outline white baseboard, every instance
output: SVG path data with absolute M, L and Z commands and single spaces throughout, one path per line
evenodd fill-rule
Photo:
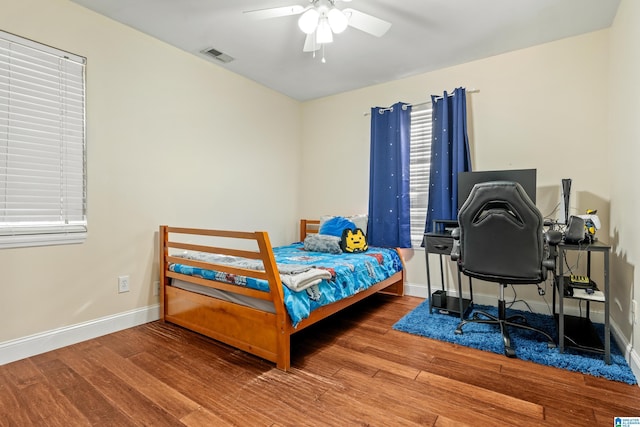
M 636 351 L 630 348 L 630 345 L 627 349 L 628 357 L 625 355 L 634 375 L 639 382 L 638 386 L 640 386 L 640 354 Z
M 624 356 L 628 363 L 634 375 L 639 382 L 638 386 L 640 386 L 640 355 L 632 346 L 630 342 L 625 339 L 619 328 L 615 322 L 611 322 L 612 335 L 619 349 L 624 349 Z
M 159 304 L 153 305 L 78 324 L 56 329 L 10 341 L 0 343 L 0 366 L 5 364 L 87 340 L 160 319 L 160 309 Z
M 423 285 L 418 285 L 407 283 L 405 282 L 404 288 L 405 294 L 405 295 L 410 296 L 425 298 L 427 298 L 427 288 Z

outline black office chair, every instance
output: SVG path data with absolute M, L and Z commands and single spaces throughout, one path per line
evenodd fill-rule
M 498 317 L 494 316 L 482 311 L 476 311 L 472 318 L 461 321 L 456 328 L 455 334 L 462 334 L 462 328 L 465 324 L 474 322 L 481 323 L 498 324 L 501 330 L 506 356 L 515 357 L 507 327 L 521 328 L 538 332 L 546 337 L 550 348 L 555 347 L 554 339 L 546 332 L 528 325 L 525 317 L 521 315 L 507 317 L 504 296 L 504 288 L 509 284 L 539 284 L 547 279 L 547 271 L 555 269 L 556 245 L 561 241 L 561 234 L 557 232 L 544 232 L 542 215 L 518 183 L 507 181 L 492 181 L 475 185 L 467 199 L 460 209 L 458 216 L 459 228 L 454 231 L 454 247 L 451 258 L 456 260 L 460 272 L 468 276 L 499 284 Z

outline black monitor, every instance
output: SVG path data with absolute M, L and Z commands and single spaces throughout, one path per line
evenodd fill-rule
M 535 205 L 536 199 L 536 169 L 519 169 L 517 170 L 474 171 L 470 172 L 460 172 L 458 175 L 458 210 L 468 197 L 474 185 L 478 183 L 492 181 L 511 181 L 519 183 Z

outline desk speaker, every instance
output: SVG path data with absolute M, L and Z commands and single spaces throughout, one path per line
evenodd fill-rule
M 584 219 L 576 216 L 570 216 L 565 232 L 564 240 L 568 243 L 579 243 L 585 240 L 585 223 Z

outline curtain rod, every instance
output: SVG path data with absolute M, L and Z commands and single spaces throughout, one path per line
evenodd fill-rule
M 425 101 L 417 103 L 409 103 L 403 104 L 403 108 L 405 111 L 407 106 L 415 107 L 425 105 L 431 103 L 432 101 L 428 100 L 430 101 Z M 386 107 L 388 108 L 383 108 L 378 111 L 382 114 L 387 111 L 391 111 L 393 107 Z M 479 89 L 469 89 L 464 92 L 466 93 L 476 93 L 480 91 Z M 367 116 L 371 114 L 370 112 L 366 112 L 362 115 Z M 436 99 L 441 99 L 444 97 L 442 96 L 436 96 Z M 453 96 L 453 93 L 449 93 L 448 96 Z

